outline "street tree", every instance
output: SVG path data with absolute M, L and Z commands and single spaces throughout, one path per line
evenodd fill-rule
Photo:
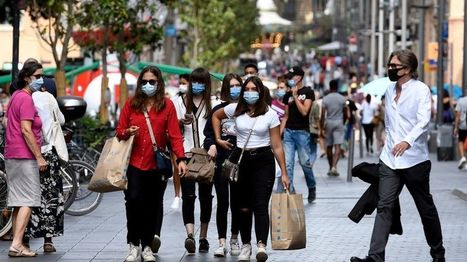
M 80 17 L 81 33 L 75 35 L 75 39 L 80 45 L 93 51 L 100 51 L 102 62 L 102 70 L 103 76 L 101 86 L 100 120 L 102 124 L 108 122 L 108 111 L 104 101 L 108 85 L 107 53 L 109 50 L 117 53 L 119 64 L 119 69 L 121 76 L 119 105 L 123 106 L 128 97 L 127 83 L 125 77 L 127 69 L 127 58 L 130 53 L 137 55 L 143 51 L 143 47 L 147 45 L 157 47 L 162 37 L 162 30 L 156 19 L 152 15 L 159 6 L 155 1 L 147 0 L 132 1 L 120 0 L 97 0 L 95 1 L 87 1 L 82 4 L 83 12 Z
M 26 2 L 30 16 L 36 30 L 43 41 L 50 47 L 57 69 L 55 73 L 55 80 L 57 88 L 57 95 L 61 96 L 65 95 L 65 88 L 66 84 L 65 73 L 65 67 L 68 54 L 73 47 L 71 41 L 73 29 L 76 24 L 76 16 L 80 11 L 78 0 L 27 0 Z
M 218 70 L 222 68 L 225 63 L 231 59 L 237 58 L 238 55 L 250 49 L 250 45 L 260 34 L 260 27 L 257 22 L 258 12 L 255 0 L 233 0 L 229 1 L 217 0 L 185 0 L 176 2 L 174 4 L 178 11 L 181 18 L 188 26 L 186 37 L 189 43 L 189 51 L 185 54 L 184 59 L 186 64 L 192 67 L 203 65 L 210 65 L 211 70 Z

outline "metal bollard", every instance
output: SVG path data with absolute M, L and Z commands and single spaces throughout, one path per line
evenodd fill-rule
M 352 127 L 351 134 L 349 144 L 348 164 L 347 177 L 347 182 L 352 182 L 352 173 L 351 171 L 353 167 L 354 158 L 355 138 L 355 133 Z

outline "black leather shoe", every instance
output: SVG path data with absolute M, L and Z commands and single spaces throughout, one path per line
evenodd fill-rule
M 363 259 L 356 257 L 351 257 L 350 261 L 353 262 L 375 262 L 375 260 L 370 257 L 367 256 L 367 257 Z
M 433 262 L 445 262 L 446 261 L 445 258 L 435 258 L 434 257 Z

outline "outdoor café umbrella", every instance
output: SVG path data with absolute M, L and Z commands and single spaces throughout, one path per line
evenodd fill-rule
M 380 99 L 384 94 L 389 86 L 395 82 L 390 81 L 388 77 L 382 77 L 384 78 L 379 78 L 370 82 L 366 84 L 362 87 L 362 91 L 367 94 L 369 94 L 377 97 Z

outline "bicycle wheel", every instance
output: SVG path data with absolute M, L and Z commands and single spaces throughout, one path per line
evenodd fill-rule
M 79 189 L 77 179 L 73 169 L 67 164 L 66 165 L 62 165 L 60 168 L 60 175 L 62 179 L 63 186 L 64 208 L 65 211 L 69 208 L 74 201 L 78 190 Z
M 87 163 L 79 160 L 69 160 L 69 166 L 73 171 L 77 179 L 78 184 L 78 188 L 76 196 L 73 202 L 69 208 L 65 212 L 70 215 L 79 216 L 87 214 L 95 210 L 100 203 L 102 199 L 103 195 L 99 193 L 88 190 L 88 185 L 91 179 L 94 174 L 94 168 Z
M 0 213 L 1 211 L 0 218 L 0 237 L 4 235 L 11 229 L 12 225 L 12 214 L 13 210 L 12 208 L 8 208 L 7 203 L 8 188 L 7 187 L 6 175 L 4 171 L 0 170 Z

